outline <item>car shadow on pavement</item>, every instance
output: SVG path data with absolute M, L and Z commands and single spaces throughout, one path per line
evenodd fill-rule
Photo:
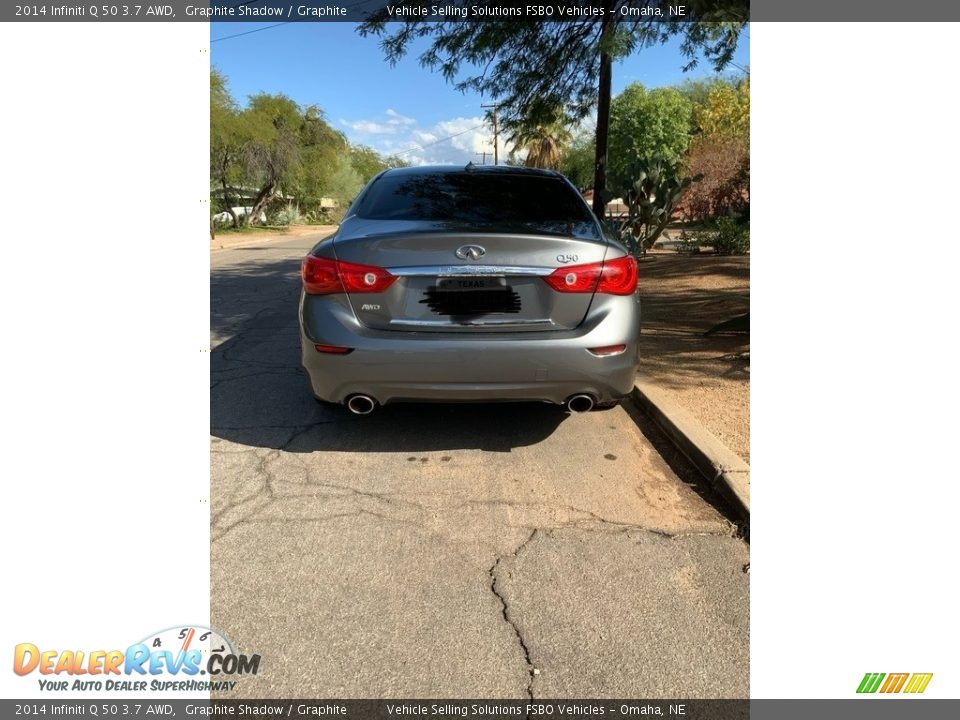
M 297 452 L 331 451 L 352 452 L 421 452 L 468 449 L 508 452 L 513 448 L 533 445 L 550 436 L 568 416 L 563 408 L 542 403 L 466 404 L 397 404 L 379 408 L 370 416 L 355 416 L 343 407 L 318 404 L 313 397 L 300 362 L 300 343 L 297 319 L 297 298 L 300 284 L 297 261 L 258 263 L 254 272 L 248 266 L 214 269 L 211 275 L 211 327 L 215 336 L 233 336 L 213 348 L 211 355 L 211 433 L 215 437 L 238 444 Z

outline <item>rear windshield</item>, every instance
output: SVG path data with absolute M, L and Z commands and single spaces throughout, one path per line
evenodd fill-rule
M 594 227 L 592 214 L 581 197 L 561 178 L 502 173 L 475 172 L 387 175 L 374 182 L 358 205 L 357 214 L 360 218 L 388 220 L 434 221 L 455 226 L 476 226 L 531 230 L 571 234 L 571 227 L 589 225 L 591 234 Z

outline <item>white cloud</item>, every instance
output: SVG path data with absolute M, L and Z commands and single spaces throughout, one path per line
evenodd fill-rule
M 492 129 L 482 116 L 458 117 L 441 121 L 427 127 L 420 126 L 415 119 L 404 116 L 389 107 L 385 112 L 385 118 L 340 122 L 354 132 L 348 132 L 351 141 L 367 144 L 384 155 L 397 154 L 413 165 L 442 164 L 464 165 L 469 162 L 479 163 L 483 161 L 482 153 L 486 152 L 486 163 L 493 164 L 493 138 Z M 499 153 L 502 162 L 507 156 L 508 150 L 501 135 Z
M 373 136 L 378 135 L 392 135 L 416 125 L 416 119 L 401 114 L 391 108 L 387 108 L 384 114 L 385 118 L 350 120 L 340 119 L 341 124 L 359 135 Z
M 391 108 L 388 108 L 385 113 L 389 118 L 388 123 L 398 126 L 415 125 L 417 121 L 413 118 L 409 117 L 400 114 Z
M 397 131 L 396 126 L 386 123 L 382 123 L 370 120 L 347 121 L 343 120 L 341 122 L 356 133 L 367 135 L 391 134 Z

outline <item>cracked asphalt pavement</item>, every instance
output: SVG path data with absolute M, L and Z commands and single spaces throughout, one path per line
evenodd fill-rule
M 229 636 L 240 651 L 262 655 L 259 675 L 242 678 L 235 694 L 244 697 L 538 698 L 542 697 L 723 698 L 749 695 L 749 549 L 725 515 L 721 504 L 663 438 L 630 406 L 572 416 L 545 404 L 387 406 L 364 418 L 313 401 L 300 365 L 296 312 L 300 259 L 321 236 L 304 236 L 257 246 L 211 253 L 211 624 Z

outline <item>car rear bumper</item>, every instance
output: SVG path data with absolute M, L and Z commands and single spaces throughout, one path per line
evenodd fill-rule
M 478 333 L 405 332 L 372 330 L 361 325 L 347 305 L 334 296 L 305 296 L 301 298 L 300 319 L 303 364 L 316 398 L 340 404 L 354 394 L 367 394 L 382 404 L 398 401 L 543 401 L 561 404 L 572 395 L 586 392 L 598 402 L 611 402 L 629 393 L 634 384 L 638 361 L 639 303 L 635 297 L 603 297 L 596 302 L 581 326 L 573 331 Z M 623 354 L 598 358 L 587 349 L 626 344 Z M 317 352 L 316 343 L 353 348 L 349 354 L 339 355 Z

